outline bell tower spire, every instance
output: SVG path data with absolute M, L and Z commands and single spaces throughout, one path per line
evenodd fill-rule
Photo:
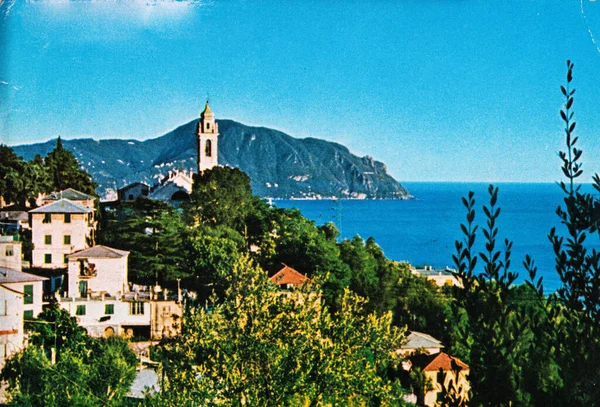
M 218 138 L 219 134 L 218 129 L 218 124 L 215 120 L 214 115 L 210 108 L 208 99 L 207 99 L 204 111 L 200 115 L 200 119 L 197 128 L 198 150 L 198 155 L 197 159 L 198 165 L 198 174 L 217 165 L 218 165 Z

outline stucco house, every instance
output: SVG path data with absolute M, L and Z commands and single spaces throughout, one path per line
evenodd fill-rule
M 288 289 L 302 286 L 305 283 L 310 280 L 308 278 L 296 270 L 286 265 L 272 276 L 269 279 L 283 289 Z
M 181 327 L 182 306 L 180 302 L 169 295 L 168 291 L 155 287 L 149 290 L 142 287 L 131 290 L 128 280 L 128 258 L 129 252 L 99 245 L 79 251 L 67 256 L 68 262 L 67 293 L 62 297 L 58 297 L 61 307 L 67 310 L 90 335 L 94 337 L 116 335 L 154 339 L 179 334 Z
M 86 207 L 91 209 L 95 209 L 95 201 L 96 197 L 76 190 L 72 188 L 68 188 L 61 191 L 54 192 L 50 194 L 43 197 L 41 206 L 49 204 L 58 201 L 62 199 L 67 199 L 71 201 L 76 202 Z
M 426 278 L 430 281 L 434 282 L 437 286 L 441 287 L 446 286 L 455 286 L 462 287 L 460 280 L 454 275 L 453 270 L 447 267 L 444 269 L 435 269 L 431 266 L 425 266 L 422 268 L 417 268 L 411 267 L 411 272 L 415 275 L 421 276 Z
M 150 186 L 143 182 L 135 182 L 117 190 L 118 202 L 129 202 L 133 201 L 138 198 L 143 197 L 148 197 L 150 190 Z
M 22 270 L 22 260 L 21 251 L 22 245 L 20 241 L 14 240 L 18 237 L 14 236 L 0 236 L 0 267 L 4 267 L 9 268 L 15 270 Z
M 32 267 L 51 268 L 65 268 L 67 264 L 67 254 L 93 246 L 95 239 L 95 229 L 94 210 L 80 203 L 66 199 L 61 199 L 29 211 L 31 219 L 32 239 L 34 246 L 32 253 Z
M 423 353 L 431 355 L 440 353 L 442 348 L 444 348 L 442 342 L 427 334 L 415 331 L 410 331 L 397 352 L 403 356 L 407 357 L 419 353 Z
M 75 252 L 67 256 L 68 261 L 67 296 L 72 297 L 104 296 L 116 297 L 128 291 L 128 283 L 127 276 L 128 274 L 127 263 L 129 252 L 100 245 L 92 247 Z
M 30 320 L 37 316 L 42 310 L 43 294 L 42 285 L 45 278 L 4 267 L 0 267 L 0 369 L 4 364 L 6 359 L 23 348 L 25 339 L 24 326 L 24 320 Z
M 423 354 L 414 356 L 410 359 L 413 369 L 417 368 L 421 370 L 431 385 L 430 389 L 420 389 L 421 393 L 417 395 L 417 404 L 432 407 L 437 407 L 443 386 L 448 390 L 452 383 L 460 395 L 464 400 L 468 400 L 468 393 L 470 389 L 470 384 L 468 380 L 468 376 L 470 371 L 469 366 L 457 358 L 442 352 L 433 355 Z

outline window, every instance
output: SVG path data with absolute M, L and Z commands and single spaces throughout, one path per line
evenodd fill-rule
M 114 314 L 114 304 L 105 304 L 105 315 L 110 315 Z
M 88 292 L 88 282 L 86 281 L 80 281 L 79 284 L 79 288 L 80 296 L 82 297 L 86 297 Z
M 206 124 L 206 128 L 209 129 L 210 129 L 210 124 L 208 121 Z
M 0 316 L 3 316 L 7 315 L 7 300 L 0 300 Z
M 76 310 L 76 315 L 81 316 L 86 315 L 86 305 L 77 305 Z
M 63 263 L 66 264 L 68 263 L 68 254 L 63 254 Z
M 144 303 L 142 302 L 131 302 L 130 305 L 130 314 L 133 315 L 143 315 L 144 313 Z
M 44 240 L 45 244 L 47 245 L 51 245 L 52 243 L 52 236 L 50 235 L 45 235 Z
M 64 235 L 63 238 L 63 243 L 66 245 L 70 245 L 71 243 L 71 235 Z
M 7 245 L 6 248 L 5 252 L 5 256 L 10 257 L 11 255 L 12 257 L 14 253 L 13 250 L 13 246 L 11 245 Z
M 47 264 L 51 264 L 52 262 L 52 254 L 47 253 L 45 254 L 44 255 L 44 263 Z
M 51 223 L 51 214 L 49 213 L 45 213 L 44 216 L 43 223 Z
M 34 316 L 33 315 L 33 310 L 25 310 L 23 314 L 23 319 L 26 320 L 33 320 Z
M 24 285 L 24 292 L 23 303 L 26 304 L 33 304 L 33 285 Z
M 64 216 L 64 223 L 71 223 L 71 214 L 69 213 L 65 213 Z
M 212 155 L 212 144 L 211 140 L 206 140 L 205 149 L 205 154 L 207 157 L 211 157 Z

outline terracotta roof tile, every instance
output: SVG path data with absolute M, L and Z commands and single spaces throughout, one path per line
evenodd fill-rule
M 290 284 L 294 286 L 298 286 L 304 283 L 309 280 L 308 278 L 294 269 L 286 265 L 269 279 L 279 285 L 286 285 Z
M 453 363 L 455 363 L 459 368 L 461 370 L 469 369 L 469 366 L 457 358 L 449 355 L 443 352 L 437 354 L 431 355 L 418 355 L 411 358 L 412 365 L 420 368 L 424 371 L 439 371 L 440 368 L 445 371 L 449 371 L 453 370 Z

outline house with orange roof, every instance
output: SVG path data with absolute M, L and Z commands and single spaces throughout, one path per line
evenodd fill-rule
M 270 277 L 270 280 L 279 286 L 280 288 L 287 289 L 299 287 L 311 280 L 296 270 L 284 264 L 282 269 L 280 269 L 277 273 Z
M 279 294 L 287 296 L 289 298 L 294 298 L 299 303 L 303 303 L 307 298 L 315 300 L 315 304 L 320 304 L 320 293 L 316 291 L 307 292 L 303 290 L 295 290 L 300 288 L 306 283 L 310 282 L 310 278 L 307 277 L 293 268 L 283 264 L 283 268 L 273 275 L 269 279 L 279 287 Z
M 419 369 L 424 376 L 426 385 L 420 389 L 415 389 L 416 395 L 417 405 L 432 407 L 436 407 L 439 403 L 443 388 L 449 389 L 453 386 L 458 393 L 464 400 L 468 400 L 468 393 L 470 389 L 470 384 L 468 380 L 468 376 L 470 371 L 469 366 L 457 358 L 442 352 L 434 354 L 421 354 L 410 357 L 411 369 Z

